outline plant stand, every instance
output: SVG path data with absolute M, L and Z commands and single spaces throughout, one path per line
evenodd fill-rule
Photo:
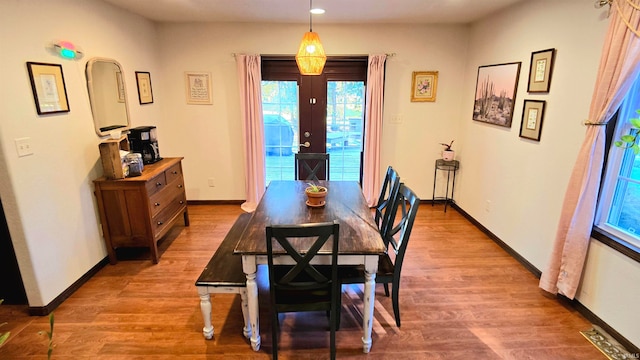
M 435 163 L 433 189 L 432 202 L 432 206 L 434 206 L 436 200 L 444 200 L 445 205 L 444 212 L 446 212 L 449 202 L 455 203 L 453 198 L 455 185 L 456 173 L 459 167 L 459 161 L 457 160 L 446 161 L 442 159 L 438 159 Z M 447 178 L 445 196 L 436 198 L 435 194 L 436 192 L 436 183 L 438 170 L 445 171 L 447 172 Z M 449 185 L 451 182 L 451 195 L 449 198 Z

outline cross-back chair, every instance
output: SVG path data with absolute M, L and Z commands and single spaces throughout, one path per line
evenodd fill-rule
M 400 178 L 396 170 L 395 171 L 390 165 L 387 170 L 378 201 L 375 207 L 375 221 L 381 234 L 382 234 L 384 240 L 384 233 L 387 229 L 386 228 L 389 221 L 391 205 L 397 195 L 400 185 Z
M 399 299 L 400 277 L 404 258 L 414 222 L 419 206 L 420 200 L 412 190 L 403 183 L 401 183 L 397 196 L 391 206 L 390 218 L 387 230 L 383 237 L 385 243 L 387 244 L 388 250 L 384 255 L 380 255 L 378 263 L 378 269 L 375 282 L 384 284 L 385 290 L 385 295 L 389 296 L 388 284 L 392 284 L 392 289 L 391 294 L 396 324 L 399 328 L 401 324 L 400 318 Z M 340 266 L 339 273 L 340 280 L 342 284 L 364 283 L 365 279 L 364 268 L 361 266 Z M 395 254 L 393 261 L 388 252 L 392 252 Z
M 266 233 L 272 324 L 272 348 L 273 359 L 277 359 L 279 324 L 279 314 L 289 312 L 314 311 L 324 311 L 329 313 L 331 360 L 336 358 L 335 333 L 339 314 L 338 307 L 340 303 L 341 289 L 337 274 L 337 258 L 339 242 L 339 223 L 334 222 L 293 225 L 274 225 L 266 227 Z M 329 257 L 331 265 L 313 265 L 313 259 L 317 256 Z M 328 249 L 328 243 L 332 244 Z
M 330 157 L 328 153 L 295 153 L 295 180 L 311 180 L 315 181 L 322 180 L 329 180 L 330 161 Z M 300 175 L 304 177 L 299 179 Z

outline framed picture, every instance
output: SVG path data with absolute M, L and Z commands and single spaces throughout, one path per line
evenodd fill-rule
M 517 87 L 519 77 L 521 62 L 513 62 L 501 64 L 481 66 L 478 69 L 473 115 L 473 120 L 484 122 L 506 127 L 511 127 Z
M 124 84 L 122 76 L 122 72 L 116 69 L 115 73 L 116 81 L 117 101 L 121 103 L 125 103 L 125 91 Z
M 525 100 L 524 102 L 522 118 L 519 137 L 540 141 L 542 125 L 543 122 L 545 106 L 546 102 L 542 100 Z
M 528 92 L 549 92 L 554 61 L 555 53 L 556 50 L 552 48 L 535 52 L 532 53 L 529 73 Z
M 153 96 L 151 83 L 150 76 L 150 72 L 143 72 L 135 71 L 138 91 L 139 103 L 142 104 L 146 104 L 153 103 Z
M 26 62 L 27 66 L 32 90 L 38 115 L 68 112 L 70 111 L 61 64 L 53 64 L 33 62 Z
M 412 87 L 411 102 L 435 102 L 436 98 L 438 71 L 414 71 L 412 77 Z
M 186 92 L 187 104 L 212 104 L 211 79 L 211 73 L 207 72 L 185 72 Z

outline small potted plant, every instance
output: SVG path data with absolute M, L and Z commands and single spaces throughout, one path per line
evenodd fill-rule
M 305 191 L 308 200 L 306 202 L 307 205 L 313 207 L 320 207 L 325 205 L 326 201 L 325 199 L 327 194 L 327 188 L 323 186 L 312 184 L 314 183 L 308 183 L 309 186 L 305 189 Z
M 450 143 L 440 143 L 440 145 L 444 146 L 444 148 L 442 152 L 442 159 L 446 161 L 451 161 L 454 159 L 455 153 L 453 149 L 451 148 L 454 141 L 453 139 Z

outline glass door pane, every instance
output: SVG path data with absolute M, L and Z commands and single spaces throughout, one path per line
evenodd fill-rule
M 264 124 L 266 179 L 266 186 L 273 180 L 294 180 L 294 152 L 297 152 L 299 121 L 298 98 L 298 86 L 296 81 L 262 81 L 262 100 Z
M 365 86 L 363 81 L 327 81 L 326 148 L 330 155 L 330 179 L 341 181 L 361 181 L 361 163 L 363 147 L 364 112 Z

